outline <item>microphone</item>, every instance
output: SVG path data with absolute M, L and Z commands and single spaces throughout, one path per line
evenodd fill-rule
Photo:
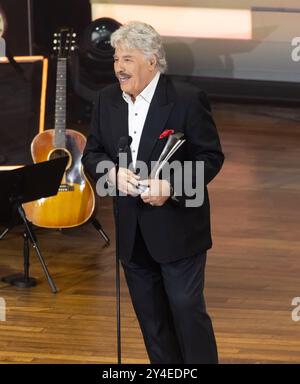
M 118 156 L 121 153 L 127 152 L 128 148 L 129 148 L 132 142 L 132 137 L 130 136 L 123 136 L 119 139 L 118 150 Z

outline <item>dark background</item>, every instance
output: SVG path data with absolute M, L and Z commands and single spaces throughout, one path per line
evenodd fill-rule
M 0 7 L 4 12 L 7 22 L 7 28 L 4 37 L 11 53 L 16 56 L 30 55 L 30 44 L 32 44 L 33 54 L 41 54 L 48 55 L 52 49 L 52 37 L 54 32 L 59 28 L 63 26 L 73 27 L 79 35 L 91 21 L 91 12 L 89 0 L 31 0 L 31 10 L 28 9 L 28 4 L 27 0 L 0 0 Z M 31 12 L 32 28 L 32 42 L 29 38 L 29 11 Z
M 46 112 L 46 127 L 52 128 L 54 118 L 56 59 L 53 54 L 53 33 L 63 26 L 73 27 L 76 32 L 80 36 L 85 28 L 91 21 L 91 13 L 89 0 L 31 0 L 31 6 L 32 34 L 29 33 L 29 12 L 27 0 L 0 0 L 0 7 L 6 19 L 7 24 L 4 36 L 7 46 L 7 54 L 11 56 L 29 56 L 31 47 L 34 55 L 43 55 L 49 58 L 49 65 Z M 39 126 L 40 97 L 42 68 L 42 62 L 17 64 L 9 63 L 0 65 L 0 165 L 22 164 L 31 162 L 30 147 L 31 141 L 38 132 Z M 88 119 L 91 107 L 72 92 L 72 86 L 70 81 L 69 94 L 68 123 L 75 124 L 79 121 Z
M 30 146 L 34 136 L 38 133 L 39 129 L 40 99 L 42 72 L 42 61 L 38 61 L 33 63 L 25 63 L 19 64 L 22 72 L 17 72 L 13 66 L 4 63 L 0 64 L 0 160 L 0 165 L 27 164 L 31 162 Z

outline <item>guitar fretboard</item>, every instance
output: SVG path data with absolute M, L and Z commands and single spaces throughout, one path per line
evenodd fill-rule
M 55 115 L 55 129 L 54 146 L 57 148 L 66 148 L 66 97 L 67 75 L 67 58 L 59 58 L 57 64 L 56 89 Z

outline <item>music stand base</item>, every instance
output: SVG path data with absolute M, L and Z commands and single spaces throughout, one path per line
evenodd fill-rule
M 24 274 L 16 274 L 12 275 L 2 278 L 2 281 L 11 285 L 21 288 L 28 288 L 33 287 L 37 285 L 37 281 L 35 278 L 29 277 L 26 278 Z

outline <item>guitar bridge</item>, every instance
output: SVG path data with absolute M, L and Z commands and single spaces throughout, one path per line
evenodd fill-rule
M 61 184 L 59 188 L 59 192 L 65 192 L 74 191 L 74 186 L 73 186 L 66 184 Z

